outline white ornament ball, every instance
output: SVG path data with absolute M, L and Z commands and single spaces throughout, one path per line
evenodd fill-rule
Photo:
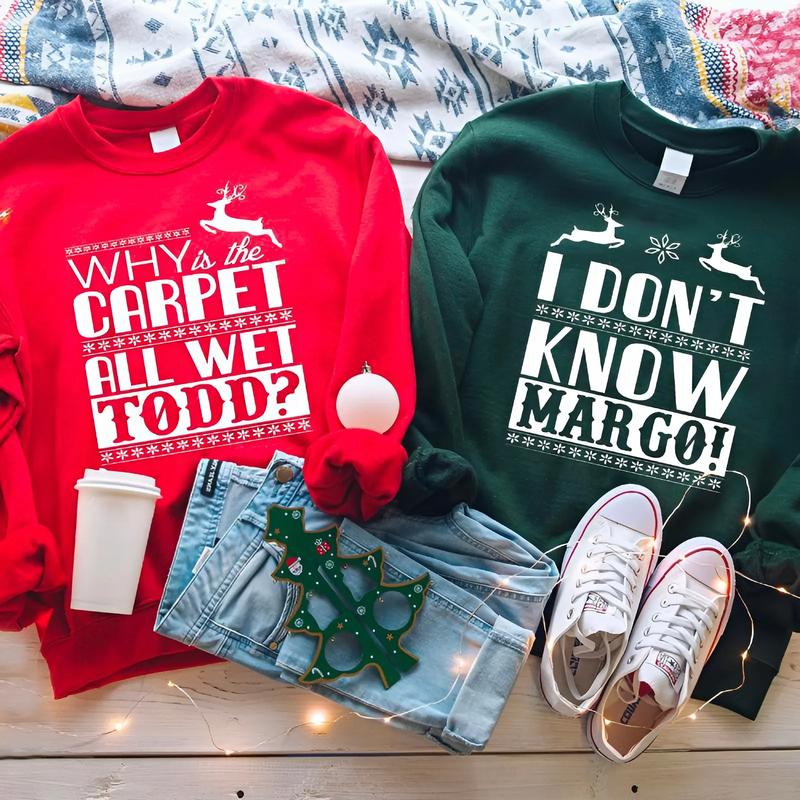
M 390 429 L 398 417 L 400 404 L 397 392 L 391 383 L 386 378 L 371 372 L 364 372 L 347 380 L 340 389 L 336 401 L 336 411 L 342 425 L 346 428 L 361 428 L 383 433 Z

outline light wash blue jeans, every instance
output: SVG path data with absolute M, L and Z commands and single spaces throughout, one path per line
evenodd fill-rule
M 427 571 L 432 581 L 414 626 L 402 638 L 403 647 L 420 661 L 388 690 L 374 669 L 308 687 L 360 714 L 391 718 L 391 724 L 426 736 L 460 754 L 485 748 L 530 649 L 547 598 L 557 579 L 556 565 L 520 536 L 463 504 L 444 517 L 409 517 L 390 507 L 364 525 L 329 517 L 314 507 L 302 478 L 302 460 L 277 452 L 267 469 L 241 467 L 229 462 L 201 460 L 155 626 L 156 632 L 249 667 L 275 679 L 296 684 L 312 663 L 318 639 L 298 633 L 288 634 L 284 624 L 298 600 L 295 586 L 271 578 L 281 558 L 281 549 L 263 540 L 268 509 L 272 504 L 305 508 L 305 528 L 313 530 L 340 523 L 339 554 L 352 555 L 384 548 L 384 581 L 398 583 L 415 579 Z

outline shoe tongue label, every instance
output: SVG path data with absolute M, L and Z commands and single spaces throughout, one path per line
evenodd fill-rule
M 663 651 L 658 652 L 653 662 L 654 666 L 662 671 L 667 677 L 674 688 L 683 671 L 683 665 L 672 655 Z
M 587 597 L 582 611 L 591 611 L 600 614 L 605 614 L 608 609 L 608 603 L 599 594 L 592 592 L 587 595 Z

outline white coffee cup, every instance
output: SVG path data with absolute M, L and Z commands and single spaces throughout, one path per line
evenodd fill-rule
M 162 496 L 153 478 L 145 475 L 101 469 L 86 469 L 84 476 L 74 485 L 78 492 L 77 518 L 71 604 L 71 609 L 128 615 L 132 613 L 156 500 Z

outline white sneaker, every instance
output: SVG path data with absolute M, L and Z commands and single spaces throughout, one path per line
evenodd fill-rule
M 650 491 L 637 485 L 624 485 L 605 494 L 587 511 L 570 538 L 564 557 L 560 582 L 547 632 L 547 641 L 542 658 L 540 676 L 543 695 L 553 710 L 567 716 L 578 716 L 588 711 L 596 702 L 623 654 L 644 589 L 656 564 L 661 542 L 662 519 L 658 501 Z
M 735 572 L 730 554 L 719 542 L 699 536 L 685 542 L 666 556 L 653 575 L 648 587 L 626 651 L 588 724 L 589 741 L 597 752 L 616 762 L 628 762 L 645 750 L 665 725 L 675 718 L 692 693 L 702 669 L 726 626 L 730 613 L 735 590 Z

